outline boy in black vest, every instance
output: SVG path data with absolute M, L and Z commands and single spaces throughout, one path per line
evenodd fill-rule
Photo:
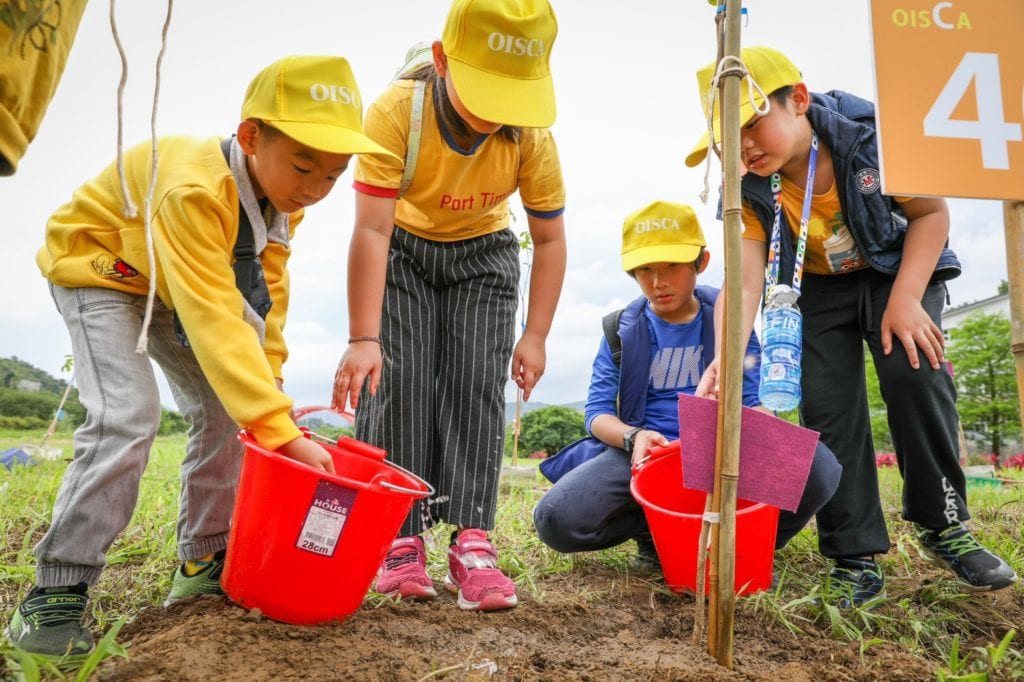
M 960 275 L 960 264 L 947 246 L 950 220 L 944 199 L 891 197 L 881 193 L 873 104 L 844 92 L 810 93 L 791 61 L 773 48 L 753 47 L 741 52 L 749 76 L 768 97 L 757 96 L 741 105 L 741 160 L 747 171 L 743 181 L 743 321 L 751 329 L 765 283 L 794 284 L 803 316 L 802 402 L 799 414 L 804 425 L 819 432 L 844 468 L 839 490 L 817 516 L 820 552 L 835 560 L 825 591 L 840 606 L 861 605 L 884 594 L 884 578 L 874 555 L 886 552 L 890 545 L 881 506 L 866 394 L 863 347 L 865 340 L 872 352 L 900 470 L 904 478 L 903 517 L 912 522 L 923 557 L 953 572 L 962 583 L 974 590 L 1001 589 L 1017 580 L 1012 568 L 977 542 L 962 522 L 969 518 L 964 475 L 960 467 L 954 385 L 942 364 L 944 339 L 939 325 L 946 281 Z M 717 360 L 702 380 L 698 395 L 715 395 Z M 708 151 L 707 134 L 685 160 L 690 167 L 699 164 Z M 712 64 L 697 72 L 702 102 L 715 69 Z

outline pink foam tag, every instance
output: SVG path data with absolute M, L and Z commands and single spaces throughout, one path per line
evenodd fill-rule
M 795 512 L 802 496 L 819 436 L 817 432 L 790 423 L 758 410 L 742 407 L 741 418 L 738 496 L 749 501 L 765 503 Z M 713 488 L 718 404 L 715 400 L 680 393 L 678 403 L 680 438 L 684 483 L 686 488 L 711 492 Z

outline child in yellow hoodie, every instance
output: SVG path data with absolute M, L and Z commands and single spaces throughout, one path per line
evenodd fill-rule
M 283 392 L 282 366 L 288 356 L 282 333 L 288 306 L 290 241 L 306 207 L 327 196 L 355 153 L 389 153 L 363 134 L 361 97 L 347 61 L 339 57 L 295 56 L 276 61 L 258 74 L 247 90 L 236 135 L 232 139 L 171 137 L 159 139 L 157 180 L 152 200 L 153 270 L 149 267 L 143 217 L 126 218 L 122 210 L 129 200 L 142 207 L 151 178 L 152 144 L 142 144 L 125 153 L 123 185 L 114 163 L 84 185 L 50 218 L 37 262 L 70 333 L 81 403 L 87 408 L 86 422 L 75 433 L 75 453 L 55 500 L 50 529 L 35 548 L 37 584 L 16 609 L 8 631 L 11 641 L 25 650 L 48 655 L 85 654 L 94 646 L 90 632 L 82 625 L 87 589 L 101 576 L 107 550 L 134 512 L 139 485 L 160 420 L 161 406 L 150 358 L 162 367 L 190 430 L 182 470 L 177 540 L 181 564 L 175 571 L 169 601 L 199 594 L 218 593 L 242 451 L 235 433 L 242 426 L 264 446 L 313 467 L 333 472 L 330 454 L 302 434 L 290 416 L 292 401 Z M 155 279 L 157 296 L 148 328 L 148 354 L 136 353 L 150 280 Z

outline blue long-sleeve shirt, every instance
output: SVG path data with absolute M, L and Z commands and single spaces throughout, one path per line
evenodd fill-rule
M 646 392 L 646 405 L 643 427 L 660 433 L 670 440 L 678 438 L 679 430 L 678 393 L 694 393 L 705 368 L 705 359 L 714 349 L 705 352 L 703 341 L 703 324 L 714 324 L 712 315 L 704 315 L 703 304 L 692 322 L 679 324 L 669 323 L 658 317 L 646 303 L 642 311 L 643 319 L 636 323 L 647 324 L 650 343 L 650 359 Z M 614 359 L 607 339 L 602 338 L 592 369 L 592 374 L 585 410 L 585 427 L 592 435 L 592 422 L 598 416 L 604 414 L 618 415 L 618 400 L 621 369 Z M 752 407 L 760 404 L 757 397 L 758 347 L 756 338 L 752 336 L 747 352 L 754 355 L 755 362 L 744 362 L 743 405 Z

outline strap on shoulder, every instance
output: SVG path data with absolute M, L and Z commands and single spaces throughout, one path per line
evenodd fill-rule
M 398 197 L 402 196 L 407 192 L 415 174 L 421 137 L 423 117 L 423 110 L 425 95 L 425 81 L 417 80 L 414 86 L 410 119 L 410 128 L 406 155 L 403 173 L 399 188 Z
M 252 287 L 252 262 L 258 258 L 255 249 L 253 230 L 248 216 L 244 208 L 239 200 L 239 227 L 233 251 L 236 263 L 235 271 L 237 288 L 248 298 L 247 294 Z M 227 138 L 221 141 L 221 149 L 226 161 L 230 164 L 230 153 L 232 138 Z
M 616 366 L 621 365 L 622 346 L 622 342 L 618 332 L 621 317 L 625 309 L 624 308 L 609 313 L 602 318 L 602 326 L 605 338 L 611 348 L 613 360 Z

